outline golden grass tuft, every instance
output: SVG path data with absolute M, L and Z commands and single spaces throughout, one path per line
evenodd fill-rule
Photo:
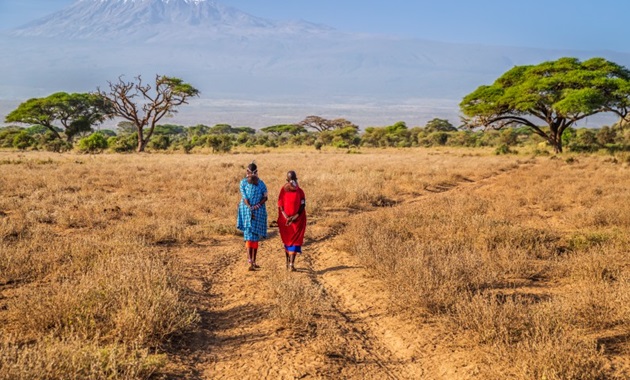
M 273 310 L 274 316 L 282 323 L 283 327 L 291 329 L 296 332 L 313 329 L 316 324 L 318 313 L 326 309 L 321 287 L 311 282 L 307 277 L 299 276 L 282 268 L 274 268 L 269 274 L 267 280 L 269 294 L 274 303 Z
M 15 339 L 0 343 L 0 380 L 29 379 L 109 379 L 113 378 L 130 379 L 148 378 L 160 370 L 166 363 L 166 357 L 162 355 L 150 354 L 147 349 L 137 349 L 114 343 L 104 345 L 96 341 L 88 341 L 84 339 L 70 336 L 62 339 L 47 336 L 33 344 L 25 345 L 14 343 Z

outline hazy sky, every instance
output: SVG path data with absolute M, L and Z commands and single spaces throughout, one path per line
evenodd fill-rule
M 256 16 L 279 21 L 302 20 L 328 25 L 343 31 L 388 34 L 452 42 L 467 42 L 483 44 L 590 50 L 611 50 L 630 52 L 630 39 L 624 16 L 630 14 L 630 1 L 616 0 L 448 0 L 220 0 L 223 4 L 232 6 Z M 0 0 L 0 30 L 12 28 L 41 17 L 72 4 L 76 0 Z

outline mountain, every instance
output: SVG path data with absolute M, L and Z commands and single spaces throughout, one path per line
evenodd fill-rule
M 611 52 L 592 52 L 459 44 L 376 35 L 351 34 L 303 21 L 277 21 L 260 18 L 210 0 L 80 0 L 65 9 L 0 36 L 0 99 L 10 106 L 0 106 L 1 119 L 19 100 L 47 95 L 57 91 L 79 92 L 92 91 L 123 75 L 129 79 L 141 74 L 146 82 L 158 74 L 180 77 L 201 90 L 201 98 L 182 108 L 178 120 L 183 123 L 226 123 L 259 127 L 280 123 L 296 122 L 311 114 L 334 118 L 344 117 L 362 126 L 382 125 L 404 120 L 410 125 L 420 125 L 434 117 L 448 118 L 456 124 L 458 116 L 457 104 L 462 97 L 480 85 L 489 83 L 514 65 L 533 64 L 566 56 L 582 58 L 601 56 L 624 65 L 630 64 L 630 55 Z
M 10 35 L 19 36 L 89 40 L 109 40 L 113 38 L 121 42 L 135 41 L 139 42 L 156 41 L 183 41 L 204 38 L 216 38 L 224 35 L 241 36 L 284 33 L 289 34 L 324 31 L 331 29 L 304 22 L 280 23 L 253 16 L 234 8 L 209 0 L 79 0 L 66 9 L 16 29 Z

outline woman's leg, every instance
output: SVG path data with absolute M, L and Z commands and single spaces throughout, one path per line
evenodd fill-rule
M 256 242 L 252 241 L 249 237 L 246 237 L 246 245 L 248 258 L 249 270 L 254 270 L 254 260 L 255 258 L 254 251 L 256 247 Z
M 257 268 L 256 259 L 258 247 L 258 241 L 254 240 L 248 240 L 246 244 L 246 245 L 248 249 L 248 262 L 250 265 L 250 270 L 253 270 Z
M 289 268 L 291 271 L 295 271 L 295 265 L 294 267 L 295 262 L 296 254 L 295 252 L 290 252 L 292 253 L 288 256 L 290 257 Z
M 252 270 L 253 270 L 253 248 L 251 247 L 247 247 L 248 259 L 249 269 Z

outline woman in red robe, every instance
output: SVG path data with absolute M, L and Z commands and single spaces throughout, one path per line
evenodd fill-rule
M 287 183 L 281 188 L 278 201 L 278 223 L 280 235 L 285 248 L 287 270 L 295 271 L 295 259 L 297 254 L 302 252 L 301 248 L 303 243 L 307 221 L 305 209 L 305 195 L 303 191 L 299 186 L 297 180 L 297 174 L 293 171 L 287 172 Z

